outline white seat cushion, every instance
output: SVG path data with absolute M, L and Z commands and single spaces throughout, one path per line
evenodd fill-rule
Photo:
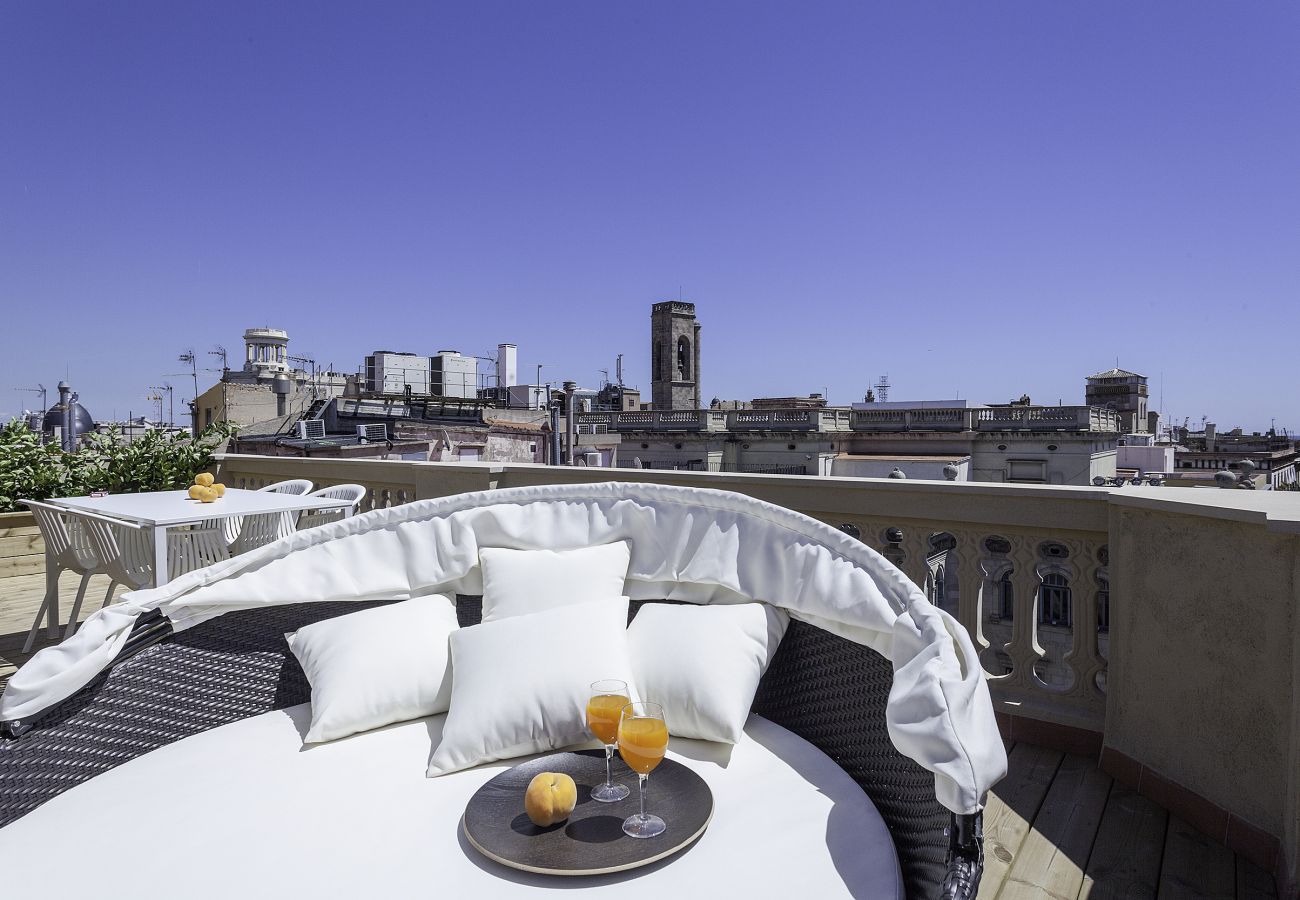
M 310 715 L 306 705 L 258 716 L 197 735 L 151 752 L 65 792 L 0 831 L 0 860 L 21 860 L 4 871 L 5 896 L 224 899 L 233 897 L 392 898 L 462 897 L 489 900 L 538 897 L 539 889 L 626 900 L 702 897 L 903 898 L 902 882 L 892 840 L 878 812 L 850 777 L 809 743 L 761 718 L 751 716 L 744 738 L 721 759 L 722 746 L 673 738 L 668 756 L 700 773 L 713 791 L 716 812 L 708 829 L 691 849 L 646 869 L 619 875 L 561 879 L 508 869 L 481 856 L 461 835 L 458 822 L 473 791 L 508 765 L 499 763 L 430 780 L 423 776 L 430 745 L 439 739 L 443 716 L 413 721 L 303 750 L 302 741 Z M 635 811 L 635 797 L 616 805 L 618 815 Z M 141 842 L 153 847 L 143 871 L 139 859 Z M 654 775 L 649 781 L 648 810 L 655 811 Z M 133 835 L 126 842 L 105 835 Z
M 431 595 L 318 621 L 285 636 L 290 648 L 302 666 L 312 690 L 312 723 L 304 741 L 308 743 L 328 741 L 393 723 L 447 711 L 452 691 L 448 637 L 459 628 L 454 600 L 444 595 Z
M 562 551 L 483 548 L 479 554 L 483 580 L 482 622 L 486 622 L 517 615 L 534 613 L 561 606 L 619 597 L 625 594 L 625 584 L 630 558 L 630 548 L 626 541 Z

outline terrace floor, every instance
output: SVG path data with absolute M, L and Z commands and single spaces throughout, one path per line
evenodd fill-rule
M 1210 898 L 1217 900 L 1252 900 L 1277 897 L 1272 876 L 1099 770 L 1095 759 L 1020 742 L 1009 745 L 1010 774 L 994 789 L 985 814 L 986 870 L 979 894 L 980 900 L 1032 898 L 1059 900 Z M 29 658 L 20 651 L 44 593 L 44 576 L 36 574 L 0 578 L 0 690 L 16 667 Z M 80 619 L 100 607 L 108 582 L 104 576 L 92 578 Z M 60 585 L 64 616 L 76 591 L 77 577 L 66 573 Z M 33 650 L 49 644 L 43 631 Z

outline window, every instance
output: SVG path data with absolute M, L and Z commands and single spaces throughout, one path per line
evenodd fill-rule
M 1044 576 L 1039 592 L 1039 624 L 1071 628 L 1071 593 L 1066 577 L 1056 573 L 1050 573 Z
M 997 607 L 1000 618 L 1004 621 L 1011 621 L 1014 616 L 1014 591 L 1011 578 L 1011 572 L 1007 571 L 998 582 L 998 600 Z
M 677 343 L 677 360 L 678 380 L 687 381 L 691 380 L 691 350 L 689 341 L 685 336 L 681 336 Z
M 661 380 L 668 380 L 668 374 L 664 359 L 664 341 L 655 341 L 653 368 L 654 378 Z
M 1098 633 L 1108 633 L 1109 629 L 1109 585 L 1107 580 L 1101 581 L 1097 596 L 1097 629 Z
M 945 570 L 943 566 L 938 566 L 933 577 L 933 596 L 932 601 L 938 608 L 943 608 L 945 600 Z

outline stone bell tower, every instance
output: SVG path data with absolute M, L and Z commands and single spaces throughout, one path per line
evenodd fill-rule
M 701 408 L 700 379 L 700 324 L 696 317 L 694 304 L 678 301 L 653 303 L 651 315 L 651 361 L 652 405 L 654 410 L 695 410 Z

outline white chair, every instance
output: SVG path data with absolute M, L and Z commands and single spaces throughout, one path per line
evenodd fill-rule
M 218 522 L 210 527 L 198 526 L 188 529 L 173 529 L 168 532 L 168 569 L 169 579 L 173 580 L 192 570 L 205 567 L 230 558 L 230 544 L 222 524 Z
M 151 544 L 152 529 L 145 525 L 111 518 L 88 512 L 69 512 L 77 517 L 88 534 L 103 570 L 112 580 L 105 602 L 109 599 L 116 584 L 122 584 L 134 591 L 154 584 L 153 550 Z M 69 626 L 69 635 L 75 622 L 75 610 L 73 620 Z
M 299 514 L 285 512 L 252 515 L 243 517 L 239 523 L 237 535 L 230 546 L 230 554 L 235 555 L 250 551 L 286 536 L 294 531 Z M 259 491 L 281 493 L 302 496 L 312 490 L 313 485 L 311 481 L 304 479 L 292 479 L 265 486 Z
M 355 484 L 339 484 L 320 489 L 307 496 L 329 499 L 348 500 L 351 504 L 351 511 L 355 512 L 367 492 L 366 486 Z M 297 524 L 297 530 L 302 530 L 342 519 L 344 515 L 344 510 L 305 511 L 300 515 Z
M 69 629 L 74 625 L 91 576 L 103 571 L 100 558 L 95 554 L 87 533 L 74 522 L 65 520 L 66 510 L 51 504 L 28 500 L 21 500 L 33 513 L 46 547 L 47 589 L 45 597 L 23 647 L 24 654 L 29 652 L 39 631 L 42 617 L 46 615 L 57 597 L 59 577 L 63 571 L 72 571 L 82 575 L 69 623 Z M 57 628 L 58 622 L 51 622 L 51 630 Z

